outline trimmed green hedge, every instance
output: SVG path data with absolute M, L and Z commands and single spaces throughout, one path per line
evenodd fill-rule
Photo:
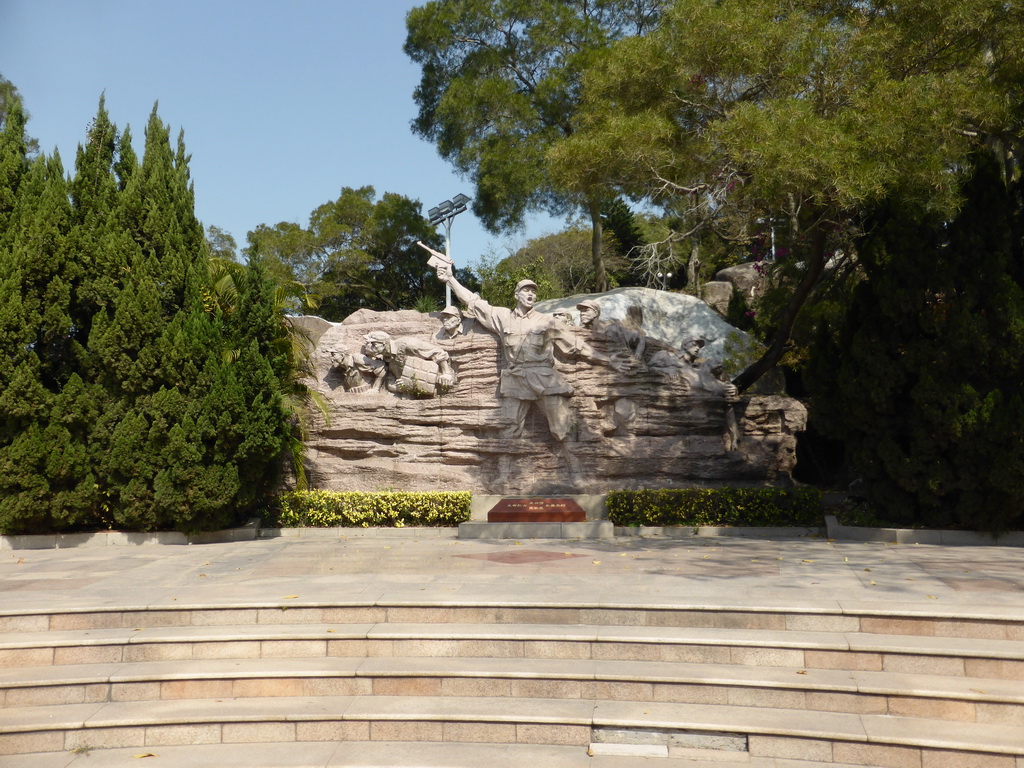
M 617 491 L 609 493 L 606 503 L 610 521 L 619 526 L 747 526 L 751 527 L 820 526 L 823 522 L 820 491 L 811 488 L 789 489 L 761 488 L 718 488 L 714 489 L 688 489 Z
M 270 524 L 280 527 L 437 527 L 456 526 L 470 518 L 471 492 L 338 492 L 314 490 L 288 492 L 279 497 L 280 507 Z

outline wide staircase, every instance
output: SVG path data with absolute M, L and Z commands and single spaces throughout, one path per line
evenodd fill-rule
M 868 766 L 931 768 L 1024 768 L 1024 622 L 901 612 L 893 607 L 841 612 L 787 607 L 646 606 L 575 604 L 362 603 L 306 604 L 284 597 L 272 604 L 164 606 L 142 609 L 110 608 L 48 613 L 0 613 L 0 766 L 7 768 L 142 766 L 336 767 L 375 766 L 610 768 L 703 766 L 765 768 Z

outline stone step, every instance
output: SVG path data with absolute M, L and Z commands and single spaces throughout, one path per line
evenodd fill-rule
M 522 768 L 527 765 L 542 768 L 813 768 L 806 761 L 778 761 L 772 758 L 751 758 L 748 753 L 738 757 L 680 752 L 678 756 L 653 760 L 643 756 L 606 754 L 589 755 L 586 748 L 549 745 L 396 741 L 366 742 L 305 742 L 298 745 L 294 742 L 165 746 L 152 748 L 90 749 L 74 754 L 63 752 L 5 756 L 3 768 L 123 768 L 127 765 L 152 765 L 158 768 L 196 768 L 201 765 L 222 768 Z M 861 766 L 830 764 L 828 768 L 865 768 Z M 143 759 L 148 753 L 155 757 Z
M 159 699 L 350 695 L 418 695 L 633 700 L 817 710 L 1012 724 L 1024 721 L 1024 685 L 1017 681 L 878 672 L 705 664 L 564 659 L 395 657 L 182 660 L 86 665 L 57 665 L 0 669 L 0 708 Z
M 725 602 L 659 605 L 552 603 L 537 595 L 537 599 L 518 603 L 431 602 L 422 600 L 385 603 L 380 601 L 341 603 L 306 603 L 284 599 L 256 604 L 197 606 L 171 605 L 116 609 L 82 606 L 62 610 L 48 609 L 35 612 L 0 610 L 0 632 L 5 633 L 172 626 L 198 626 L 276 624 L 445 623 L 614 625 L 786 630 L 1017 640 L 1024 641 L 1024 623 L 1009 607 L 978 607 L 969 615 L 962 612 L 944 612 L 939 608 L 897 607 L 879 602 L 839 606 L 830 602 L 752 606 Z
M 490 657 L 622 660 L 732 664 L 817 669 L 841 669 L 1024 680 L 1024 641 L 976 639 L 967 644 L 960 638 L 850 633 L 676 627 L 521 624 L 386 624 L 267 624 L 232 626 L 184 626 L 11 633 L 0 637 L 0 665 L 5 667 L 137 662 L 179 659 L 237 658 L 418 656 L 437 657 Z
M 535 699 L 375 696 L 327 697 L 295 697 L 122 702 L 39 707 L 0 711 L 0 755 L 142 747 L 155 753 L 159 747 L 187 744 L 240 744 L 262 742 L 335 742 L 386 741 L 483 742 L 590 747 L 595 733 L 612 729 L 745 738 L 750 757 L 799 759 L 860 765 L 959 765 L 978 768 L 998 757 L 1004 761 L 1024 758 L 1024 727 L 873 715 L 857 715 L 800 710 L 647 702 Z M 891 762 L 897 754 L 904 762 Z

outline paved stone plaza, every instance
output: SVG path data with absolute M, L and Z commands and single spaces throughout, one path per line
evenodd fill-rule
M 409 596 L 418 600 L 478 599 L 532 602 L 562 599 L 636 603 L 683 602 L 750 603 L 752 596 L 768 605 L 793 604 L 898 603 L 900 608 L 989 614 L 1019 619 L 1024 613 L 1024 547 L 948 547 L 831 541 L 821 538 L 763 540 L 747 538 L 565 540 L 461 541 L 449 530 L 355 531 L 307 531 L 304 536 L 231 543 L 181 546 L 116 546 L 89 548 L 0 551 L 0 581 L 6 610 L 87 606 L 257 602 L 288 597 L 297 603 L 355 597 L 367 600 Z

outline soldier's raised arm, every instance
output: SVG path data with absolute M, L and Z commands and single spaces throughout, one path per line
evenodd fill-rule
M 465 305 L 469 305 L 471 301 L 478 298 L 475 294 L 460 284 L 454 275 L 453 262 L 444 254 L 433 249 L 418 240 L 417 244 L 429 253 L 428 265 L 435 267 L 438 279 L 450 287 L 454 296 Z

